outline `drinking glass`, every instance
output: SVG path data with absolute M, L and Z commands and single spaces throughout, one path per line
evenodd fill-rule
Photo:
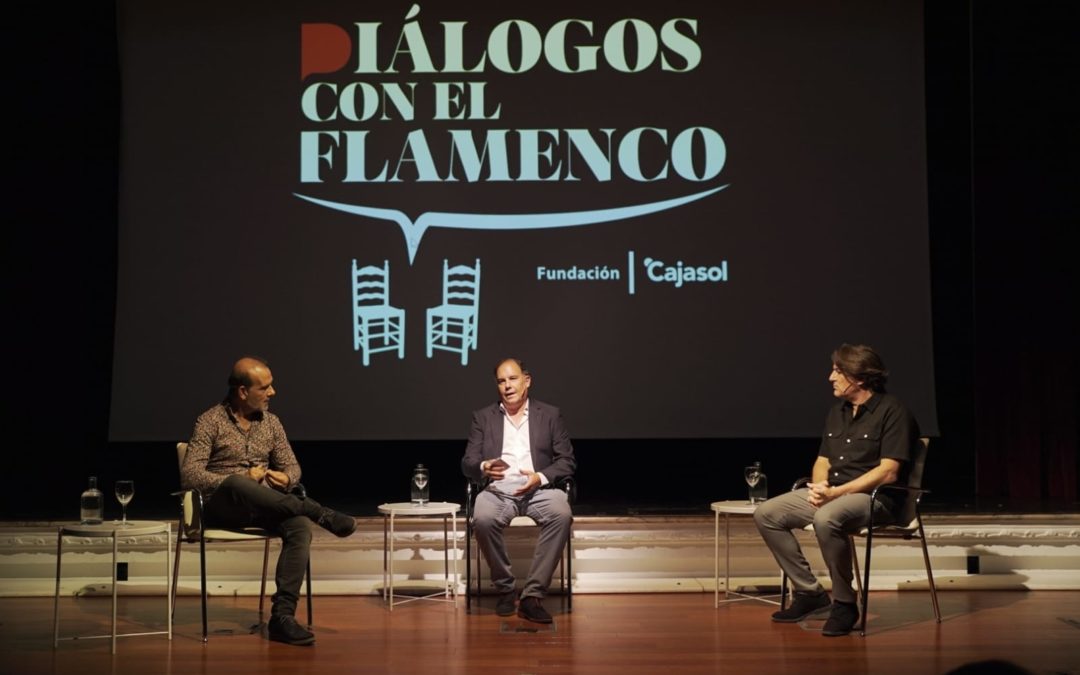
M 134 484 L 132 480 L 118 480 L 115 484 L 115 496 L 122 506 L 122 519 L 121 526 L 127 526 L 126 512 L 126 508 L 128 504 L 132 499 L 134 495 Z
M 752 493 L 754 488 L 760 480 L 761 476 L 761 465 L 753 465 L 745 467 L 744 472 L 744 478 L 751 490 L 750 503 L 756 503 Z

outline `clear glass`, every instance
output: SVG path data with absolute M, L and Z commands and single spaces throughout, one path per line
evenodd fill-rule
M 115 484 L 115 494 L 122 507 L 122 517 L 121 526 L 127 526 L 126 509 L 129 502 L 133 499 L 134 493 L 134 484 L 132 480 L 118 480 Z
M 744 468 L 744 478 L 749 487 L 749 499 L 750 503 L 758 503 L 762 500 L 755 493 L 756 488 L 763 475 L 760 463 L 756 463 L 752 465 Z

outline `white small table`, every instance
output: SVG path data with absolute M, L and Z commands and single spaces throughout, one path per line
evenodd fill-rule
M 732 515 L 752 515 L 760 504 L 753 504 L 745 500 L 725 500 L 711 503 L 711 508 L 715 514 L 714 549 L 714 608 L 718 608 L 721 602 L 732 602 L 751 600 L 777 605 L 782 603 L 768 598 L 774 596 L 760 596 L 745 594 L 730 590 L 730 519 Z M 719 550 L 720 540 L 719 531 L 721 514 L 724 514 L 725 532 L 725 573 L 724 577 L 725 599 L 721 601 L 719 597 Z
M 457 514 L 460 510 L 460 504 L 444 502 L 427 502 L 421 505 L 409 502 L 383 504 L 378 506 L 378 511 L 384 516 L 384 563 L 383 594 L 391 612 L 394 605 L 419 600 L 426 600 L 455 603 L 457 598 L 457 589 L 459 584 L 457 530 Z M 444 546 L 444 590 L 420 596 L 401 596 L 407 599 L 395 601 L 393 589 L 394 579 L 394 543 L 395 519 L 400 516 L 415 517 L 441 516 L 443 520 Z M 448 541 L 447 520 L 452 522 L 454 571 L 451 579 L 449 565 L 451 545 Z
M 66 524 L 58 526 L 56 585 L 54 600 L 54 649 L 57 648 L 60 640 L 69 640 L 111 638 L 111 653 L 116 654 L 116 637 L 155 635 L 166 635 L 172 640 L 172 617 L 171 596 L 169 592 L 171 577 L 171 524 L 157 521 L 129 520 L 125 525 L 118 521 L 109 521 L 98 524 Z M 63 542 L 65 536 L 94 537 L 107 537 L 112 539 L 112 609 L 111 634 L 103 635 L 60 637 L 59 630 L 59 599 Z M 166 557 L 165 572 L 166 620 L 168 628 L 164 631 L 136 632 L 117 634 L 117 558 L 120 539 L 148 536 L 165 533 L 164 546 Z

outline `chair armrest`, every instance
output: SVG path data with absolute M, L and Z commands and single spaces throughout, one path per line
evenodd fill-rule
M 559 479 L 550 484 L 548 487 L 554 489 L 560 489 L 566 493 L 570 504 L 574 503 L 576 499 L 576 490 L 577 484 L 575 480 L 572 476 L 568 476 Z
M 918 514 L 922 496 L 931 492 L 927 489 L 891 484 L 877 486 L 870 494 L 872 504 L 878 501 L 878 495 L 880 490 L 893 491 L 907 495 L 909 498 L 914 497 L 914 514 Z M 897 524 L 888 522 L 881 525 L 875 524 L 874 519 L 874 513 L 875 509 L 871 508 L 868 529 L 874 530 L 879 527 L 886 527 Z M 903 509 L 907 514 L 907 508 Z
M 302 499 L 306 499 L 307 496 L 306 489 L 302 483 L 298 483 L 288 491 Z
M 804 487 L 811 481 L 811 477 L 801 477 L 794 482 L 792 486 L 791 491 L 795 491 Z
M 903 493 L 909 496 L 915 496 L 917 504 L 923 495 L 930 493 L 930 490 L 892 484 L 888 484 L 878 486 L 870 493 L 872 502 L 877 500 L 879 490 L 891 490 Z
M 932 491 L 922 488 L 917 488 L 892 484 L 880 485 L 872 491 L 872 495 L 881 489 L 902 491 L 911 494 L 917 493 L 921 495 L 924 494 L 928 494 Z
M 465 500 L 465 517 L 470 520 L 472 516 L 477 496 L 483 490 L 486 485 L 486 481 L 483 483 L 479 483 L 471 479 L 466 479 Z
M 471 518 L 476 498 L 479 493 L 486 487 L 486 483 L 479 483 L 471 479 L 467 479 L 465 489 L 465 514 L 466 518 Z M 551 483 L 543 489 L 560 489 L 567 494 L 568 500 L 572 505 L 576 499 L 576 489 L 577 485 L 574 477 L 563 477 Z

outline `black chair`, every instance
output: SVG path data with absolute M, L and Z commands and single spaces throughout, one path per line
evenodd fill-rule
M 482 571 L 480 547 L 473 545 L 474 537 L 472 522 L 474 505 L 477 496 L 484 486 L 469 479 L 466 484 L 466 553 L 466 611 L 470 614 L 474 589 L 472 573 L 474 565 L 476 570 L 475 591 L 478 603 L 482 590 Z M 572 612 L 572 552 L 573 528 L 571 524 L 564 550 L 564 554 L 560 566 L 560 589 L 566 596 L 567 600 L 566 604 L 567 612 Z M 570 504 L 574 503 L 576 495 L 576 484 L 573 478 L 568 477 L 555 481 L 551 486 L 542 489 L 561 489 L 566 493 Z M 536 522 L 528 516 L 516 516 L 508 527 L 537 526 Z M 475 562 L 473 553 L 475 548 Z
M 879 486 L 871 492 L 871 508 L 868 526 L 850 535 L 853 567 L 858 596 L 861 601 L 859 629 L 860 635 L 865 636 L 869 596 L 872 544 L 875 538 L 911 540 L 916 539 L 920 542 L 936 622 L 941 623 L 941 614 L 921 516 L 920 505 L 922 496 L 930 492 L 921 487 L 929 443 L 929 438 L 921 438 L 911 465 L 906 486 L 892 484 Z M 873 505 L 882 491 L 898 493 L 906 499 L 895 523 L 875 524 Z M 858 536 L 866 539 L 864 567 L 860 569 L 854 538 Z M 787 577 L 783 574 L 781 593 L 781 609 L 786 605 Z M 804 487 L 811 479 L 803 477 L 796 481 L 792 488 L 793 491 Z M 803 529 L 813 531 L 812 524 Z
M 270 541 L 279 537 L 276 533 L 261 528 L 251 527 L 241 529 L 203 528 L 203 498 L 198 490 L 190 489 L 171 493 L 180 498 L 180 514 L 178 526 L 171 593 L 173 612 L 175 616 L 178 576 L 183 543 L 199 543 L 200 566 L 202 625 L 202 639 L 205 643 L 208 638 L 206 565 L 205 547 L 207 543 L 223 542 L 264 541 L 264 550 L 259 605 L 259 622 L 252 627 L 252 632 L 259 630 L 263 622 Z M 311 574 L 310 559 L 307 566 L 306 592 L 307 602 L 307 623 L 309 628 L 313 624 Z M 188 448 L 188 443 L 177 443 L 178 462 L 181 471 Z M 302 497 L 306 496 L 302 485 L 297 484 L 292 491 Z

